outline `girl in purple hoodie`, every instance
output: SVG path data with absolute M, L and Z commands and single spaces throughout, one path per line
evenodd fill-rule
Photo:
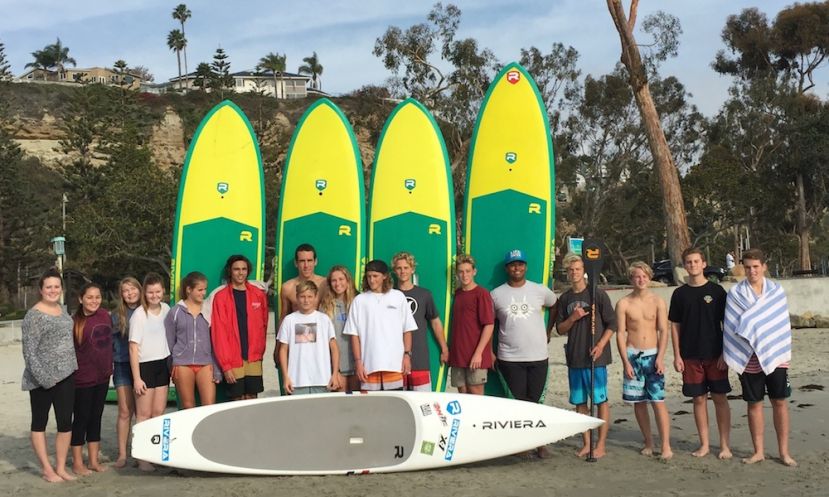
M 94 283 L 88 283 L 81 288 L 79 300 L 80 305 L 73 316 L 74 326 L 74 339 L 78 368 L 75 374 L 75 397 L 73 415 L 71 444 L 73 460 L 73 472 L 81 476 L 88 475 L 91 471 L 104 472 L 106 468 L 99 460 L 99 454 L 101 435 L 101 420 L 113 365 L 113 353 L 111 319 L 107 311 L 101 308 L 102 296 L 100 287 Z M 84 465 L 82 449 L 85 442 L 88 446 L 88 465 Z
M 209 322 L 203 313 L 203 307 L 207 286 L 206 276 L 199 272 L 191 272 L 184 277 L 179 286 L 181 299 L 170 311 L 165 319 L 165 326 L 167 339 L 172 358 L 172 379 L 175 384 L 182 410 L 196 406 L 195 393 L 197 387 L 202 406 L 215 403 L 216 393 L 215 385 L 221 381 L 222 375 L 220 369 L 216 364 L 212 350 Z

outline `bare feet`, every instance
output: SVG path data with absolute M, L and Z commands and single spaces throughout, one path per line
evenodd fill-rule
M 606 455 L 606 447 L 602 445 L 597 445 L 597 446 L 594 450 L 593 454 L 596 459 L 600 459 Z
M 125 467 L 127 462 L 126 457 L 122 458 L 118 458 L 113 466 L 117 469 L 123 468 Z
M 150 472 L 155 471 L 155 467 L 150 463 L 145 461 L 138 461 L 138 468 L 142 471 L 146 472 Z
M 72 470 L 75 474 L 75 475 L 83 477 L 88 475 L 91 474 L 91 470 L 85 466 L 79 466 L 73 465 Z
M 785 465 L 791 467 L 796 467 L 797 463 L 792 457 L 787 454 L 785 455 L 781 455 L 780 458 L 781 462 Z
M 672 459 L 673 455 L 673 453 L 670 447 L 666 448 L 668 449 L 663 449 L 659 457 L 660 460 L 665 461 Z
M 589 445 L 584 445 L 580 450 L 575 453 L 575 456 L 581 458 L 586 457 L 589 453 L 590 449 Z
M 56 471 L 56 474 L 65 481 L 72 481 L 76 480 L 76 477 L 64 470 L 60 470 L 62 471 Z
M 99 463 L 95 463 L 97 464 L 90 464 L 89 468 L 93 471 L 101 473 L 101 472 L 105 472 L 109 469 L 106 465 Z
M 42 478 L 46 481 L 52 483 L 61 483 L 65 481 L 64 479 L 60 477 L 57 473 L 53 472 L 48 472 L 50 473 L 43 473 Z
M 709 454 L 709 447 L 707 446 L 702 446 L 697 449 L 690 454 L 694 457 L 703 457 Z
M 653 456 L 653 448 L 651 447 L 645 447 L 640 450 L 640 454 L 644 456 L 649 456 L 647 457 Z
M 751 456 L 751 457 L 741 459 L 744 464 L 752 464 L 763 461 L 765 458 L 764 459 L 764 454 L 760 453 L 756 453 Z
M 720 451 L 718 455 L 718 459 L 723 460 L 727 460 L 732 458 L 733 457 L 732 453 L 728 447 L 723 447 Z
M 540 459 L 547 459 L 552 457 L 551 453 L 546 446 L 541 446 L 536 449 L 537 455 Z

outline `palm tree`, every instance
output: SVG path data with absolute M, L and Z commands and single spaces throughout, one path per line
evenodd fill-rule
M 182 89 L 183 79 L 182 81 L 181 62 L 181 53 L 186 46 L 186 40 L 180 30 L 174 28 L 168 35 L 167 42 L 168 48 L 176 53 L 178 65 L 179 85 L 179 89 Z
M 36 70 L 41 70 L 43 74 L 43 80 L 46 81 L 47 79 L 47 72 L 53 65 L 52 61 L 49 58 L 47 53 L 43 50 L 38 50 L 31 53 L 31 54 L 35 61 L 26 64 L 23 68 L 32 68 Z
M 183 37 L 185 37 L 184 61 L 185 69 L 185 74 L 188 74 L 188 68 L 186 48 L 186 40 L 184 26 L 185 22 L 192 16 L 192 12 L 189 10 L 185 4 L 180 4 L 173 10 L 172 15 L 173 19 L 179 20 L 181 25 L 181 32 Z
M 270 71 L 273 77 L 274 85 L 274 94 L 275 98 L 279 98 L 277 82 L 278 79 L 286 69 L 286 54 L 281 55 L 270 52 L 266 56 L 262 57 L 256 67 L 260 71 Z M 284 97 L 284 88 L 282 93 Z
M 46 46 L 43 51 L 47 53 L 48 58 L 52 63 L 52 67 L 56 68 L 59 75 L 65 73 L 65 64 L 71 64 L 74 68 L 76 65 L 75 59 L 69 56 L 69 48 L 62 45 L 61 40 L 57 38 L 56 43 Z
M 300 66 L 298 70 L 299 74 L 310 74 L 312 79 L 312 87 L 321 91 L 321 79 L 320 77 L 323 71 L 323 67 L 320 63 L 316 52 L 314 51 L 312 56 L 303 58 L 304 65 Z

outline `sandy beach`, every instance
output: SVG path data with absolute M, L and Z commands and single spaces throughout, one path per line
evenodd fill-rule
M 0 346 L 0 396 L 4 405 L 0 422 L 0 496 L 145 496 L 158 495 L 195 496 L 304 495 L 335 496 L 442 495 L 463 496 L 605 496 L 609 495 L 758 496 L 826 496 L 829 483 L 829 390 L 823 390 L 829 383 L 829 329 L 794 329 L 794 348 L 791 375 L 793 394 L 790 400 L 792 425 L 791 452 L 800 465 L 792 469 L 776 461 L 777 450 L 768 401 L 766 412 L 766 461 L 748 467 L 739 461 L 752 451 L 743 402 L 736 395 L 731 399 L 733 460 L 719 461 L 712 455 L 698 459 L 689 454 L 698 445 L 690 401 L 681 396 L 681 377 L 670 367 L 667 404 L 672 420 L 672 445 L 676 457 L 667 462 L 639 455 L 641 437 L 631 408 L 621 402 L 621 369 L 614 349 L 614 363 L 609 371 L 612 424 L 608 444 L 608 456 L 596 463 L 587 463 L 573 455 L 581 439 L 575 437 L 550 446 L 553 457 L 545 460 L 508 457 L 446 470 L 380 475 L 309 477 L 236 477 L 161 468 L 153 474 L 144 474 L 132 467 L 88 476 L 75 482 L 53 485 L 42 481 L 29 440 L 30 407 L 28 393 L 19 390 L 23 364 L 20 342 Z M 550 343 L 551 374 L 546 403 L 568 409 L 566 373 L 563 349 L 565 339 L 556 336 Z M 104 413 L 103 458 L 110 462 L 117 453 L 115 435 L 116 405 L 108 404 Z M 278 395 L 272 368 L 266 373 L 266 396 Z M 716 429 L 711 405 L 712 451 L 716 451 Z M 48 428 L 50 446 L 54 437 L 54 423 L 52 419 Z M 736 377 L 732 377 L 733 394 L 740 394 Z

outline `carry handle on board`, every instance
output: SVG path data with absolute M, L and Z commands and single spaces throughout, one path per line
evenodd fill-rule
M 596 303 L 596 294 L 598 278 L 603 268 L 606 251 L 605 245 L 601 241 L 590 239 L 583 241 L 582 254 L 585 271 L 588 277 L 588 284 L 591 310 L 590 314 L 591 326 L 591 338 L 588 342 L 588 357 L 591 357 L 590 378 L 590 392 L 588 396 L 590 408 L 590 416 L 595 417 L 594 393 L 595 391 L 595 362 L 590 355 L 595 339 L 597 314 Z M 591 429 L 589 433 L 589 451 L 586 462 L 596 462 L 593 451 L 594 451 L 595 429 Z

